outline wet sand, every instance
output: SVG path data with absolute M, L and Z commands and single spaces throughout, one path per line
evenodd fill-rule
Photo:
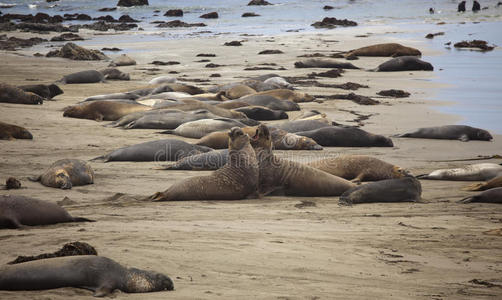
M 69 158 L 90 159 L 120 147 L 171 136 L 157 134 L 158 130 L 126 130 L 102 127 L 107 123 L 62 117 L 62 109 L 92 95 L 131 90 L 145 85 L 153 77 L 177 71 L 176 77 L 211 79 L 210 84 L 228 83 L 271 72 L 284 76 L 303 76 L 317 70 L 293 68 L 298 55 L 349 49 L 386 41 L 398 42 L 418 48 L 428 55 L 436 55 L 419 41 L 389 39 L 383 33 L 364 38 L 354 38 L 352 34 L 333 31 L 320 34 L 296 34 L 273 37 L 215 37 L 124 45 L 139 65 L 119 68 L 131 74 L 131 81 L 61 86 L 65 93 L 39 106 L 0 103 L 0 116 L 2 121 L 26 127 L 34 136 L 34 140 L 0 141 L 0 181 L 12 176 L 22 179 L 23 189 L 0 192 L 6 194 L 31 196 L 56 203 L 67 197 L 63 205 L 72 215 L 96 219 L 95 223 L 63 224 L 25 229 L 0 231 L 0 265 L 22 255 L 34 255 L 58 250 L 64 243 L 79 240 L 93 245 L 100 255 L 109 257 L 125 265 L 165 273 L 174 280 L 175 291 L 146 294 L 120 294 L 123 299 L 233 299 L 237 298 L 278 299 L 445 299 L 493 299 L 502 297 L 502 288 L 468 282 L 474 279 L 486 280 L 499 285 L 502 268 L 502 237 L 485 234 L 489 230 L 502 228 L 502 215 L 497 204 L 457 204 L 458 200 L 472 193 L 459 190 L 470 182 L 422 181 L 423 203 L 363 204 L 351 207 L 339 206 L 337 197 L 267 197 L 260 199 L 237 201 L 202 201 L 159 203 L 138 202 L 138 198 L 163 190 L 179 179 L 209 172 L 173 171 L 154 170 L 159 163 L 90 162 L 96 173 L 95 184 L 64 190 L 49 188 L 27 180 L 28 176 L 37 175 L 58 159 Z M 364 106 L 343 100 L 329 100 L 322 103 L 301 103 L 302 110 L 315 109 L 323 111 L 335 122 L 353 124 L 358 115 L 370 115 L 361 129 L 388 136 L 419 127 L 451 124 L 459 121 L 459 117 L 437 113 L 434 109 L 439 103 L 428 100 L 440 87 L 431 81 L 433 72 L 374 73 L 363 70 L 347 70 L 341 78 L 317 80 L 324 83 L 354 82 L 370 85 L 354 92 L 383 101 L 379 106 Z M 393 138 L 394 148 L 326 148 L 322 151 L 276 151 L 283 157 L 301 161 L 344 153 L 368 154 L 409 169 L 416 175 L 439 168 L 460 166 L 479 161 L 441 162 L 434 161 L 500 154 L 502 136 L 496 134 L 492 142 L 471 141 L 466 143 L 458 141 Z M 71 72 L 105 67 L 109 62 L 83 62 L 32 57 L 33 52 L 48 52 L 44 46 L 12 53 L 0 52 L 0 81 L 12 84 L 50 83 Z M 40 298 L 60 299 L 89 297 L 93 292 L 78 289 L 65 288 L 45 291 L 15 292 L 0 291 L 0 298 L 13 299 Z M 408 99 L 376 98 L 376 92 L 390 88 L 406 90 L 412 94 Z M 300 90 L 316 95 L 326 95 L 351 92 L 332 88 L 300 87 Z M 242 71 L 247 67 L 273 62 L 288 69 L 283 71 Z M 372 69 L 388 58 L 362 58 L 351 62 L 364 69 Z M 205 69 L 197 53 L 213 53 L 217 55 L 211 62 L 225 66 Z M 156 66 L 149 64 L 152 60 L 179 61 L 180 65 Z M 256 55 L 260 50 L 279 49 L 285 53 L 278 55 Z M 227 47 L 222 44 L 232 40 L 245 40 L 242 47 Z M 223 77 L 209 78 L 211 73 L 219 73 Z

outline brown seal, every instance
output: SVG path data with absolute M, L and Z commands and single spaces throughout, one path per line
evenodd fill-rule
M 364 47 L 349 51 L 345 55 L 345 57 L 370 56 L 388 57 L 409 56 L 421 56 L 421 52 L 417 49 L 409 47 L 407 47 L 397 43 L 384 43 L 382 44 L 377 44 Z
M 43 98 L 31 92 L 27 92 L 17 87 L 4 83 L 0 83 L 0 102 L 8 103 L 23 104 L 43 104 Z
M 176 109 L 184 111 L 191 111 L 201 109 L 205 109 L 214 114 L 225 118 L 242 119 L 247 119 L 247 116 L 243 113 L 220 107 L 205 103 L 201 101 L 189 99 L 187 99 L 182 101 L 186 103 L 180 104 L 170 105 L 167 109 Z
M 297 91 L 293 91 L 288 89 L 275 89 L 271 90 L 263 91 L 256 94 L 259 95 L 268 95 L 276 98 L 282 100 L 289 100 L 297 103 L 304 102 L 311 102 L 315 100 L 315 98 L 309 94 Z
M 405 169 L 398 166 L 390 164 L 376 158 L 364 155 L 344 155 L 336 157 L 324 159 L 308 163 L 308 165 L 326 172 L 355 182 L 368 181 L 376 181 L 388 179 L 399 178 L 410 175 Z
M 152 108 L 148 106 L 131 102 L 107 100 L 97 100 L 79 104 L 65 108 L 63 116 L 67 117 L 89 119 L 99 121 L 105 120 L 106 121 L 115 121 L 126 115 L 134 112 L 151 110 Z
M 24 128 L 19 126 L 6 123 L 0 121 L 0 140 L 4 140 L 23 139 L 33 139 L 32 135 L 29 131 Z
M 300 196 L 339 196 L 347 190 L 355 186 L 355 184 L 342 178 L 329 174 L 325 172 L 300 163 L 281 159 L 275 156 L 272 151 L 272 138 L 269 129 L 264 125 L 259 125 L 252 139 L 252 143 L 259 163 L 260 172 L 259 181 L 259 193 L 265 195 L 280 189 L 285 195 Z
M 501 187 L 502 187 L 502 176 L 498 176 L 486 182 L 482 183 L 478 183 L 472 184 L 463 189 L 463 190 L 472 191 L 482 191 L 494 188 Z
M 41 175 L 36 178 L 30 178 L 30 180 L 39 181 L 45 186 L 66 189 L 70 189 L 74 186 L 79 186 L 93 183 L 94 177 L 94 172 L 89 164 L 84 161 L 76 159 L 63 159 L 55 162 Z
M 249 95 L 254 94 L 257 92 L 255 90 L 243 84 L 238 84 L 224 91 L 222 91 L 217 94 L 220 100 L 236 99 Z
M 227 109 L 235 109 L 237 108 L 251 106 L 250 104 L 238 101 L 233 102 L 235 101 L 229 102 L 225 101 L 225 102 L 218 104 L 214 105 L 217 107 Z
M 250 138 L 240 128 L 234 127 L 228 132 L 229 140 L 229 153 L 227 164 L 221 168 L 206 176 L 191 177 L 177 182 L 165 191 L 157 193 L 147 198 L 152 201 L 200 200 L 237 200 L 256 195 L 258 187 L 258 181 L 259 171 L 255 153 L 249 142 Z

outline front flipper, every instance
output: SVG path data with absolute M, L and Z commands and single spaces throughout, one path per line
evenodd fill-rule
M 104 286 L 99 287 L 95 290 L 94 297 L 102 297 L 107 296 L 113 292 L 114 288 L 108 285 L 102 285 Z
M 464 134 L 460 136 L 459 139 L 459 140 L 463 142 L 467 142 L 469 141 L 469 137 L 465 134 Z

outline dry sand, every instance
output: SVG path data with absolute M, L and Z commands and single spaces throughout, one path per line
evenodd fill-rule
M 90 162 L 96 173 L 95 184 L 66 190 L 49 188 L 27 180 L 28 176 L 39 174 L 53 162 L 63 158 L 91 159 L 117 148 L 168 136 L 157 134 L 157 130 L 126 130 L 102 127 L 103 123 L 87 120 L 63 118 L 61 109 L 91 95 L 130 90 L 143 86 L 153 77 L 175 70 L 190 78 L 211 79 L 211 84 L 234 82 L 241 78 L 273 72 L 285 76 L 301 76 L 316 70 L 293 68 L 297 55 L 348 49 L 385 41 L 396 41 L 418 48 L 431 55 L 420 41 L 389 39 L 383 33 L 364 38 L 353 38 L 354 33 L 332 31 L 321 34 L 296 34 L 273 37 L 215 37 L 124 45 L 111 45 L 134 50 L 129 53 L 140 64 L 120 69 L 131 73 L 132 81 L 61 86 L 65 93 L 39 106 L 0 103 L 0 120 L 26 127 L 34 134 L 34 140 L 0 141 L 0 181 L 12 176 L 22 179 L 23 189 L 0 192 L 6 194 L 30 196 L 54 202 L 69 198 L 63 205 L 74 215 L 96 219 L 95 223 L 63 224 L 25 229 L 0 231 L 0 265 L 22 255 L 34 255 L 59 249 L 64 243 L 77 240 L 91 243 L 101 254 L 128 266 L 158 271 L 172 276 L 176 291 L 146 294 L 118 294 L 121 299 L 341 299 L 481 299 L 502 297 L 502 288 L 470 283 L 472 279 L 500 281 L 502 269 L 502 237 L 484 233 L 502 227 L 502 214 L 497 204 L 459 204 L 455 202 L 472 193 L 459 190 L 468 182 L 423 181 L 423 203 L 364 204 L 351 207 L 339 206 L 337 198 L 266 197 L 258 200 L 155 203 L 137 202 L 136 198 L 164 190 L 177 180 L 207 172 L 153 170 L 157 163 L 112 163 Z M 459 121 L 458 117 L 436 113 L 433 106 L 446 104 L 430 101 L 439 86 L 431 81 L 434 72 L 373 73 L 362 70 L 348 70 L 341 78 L 318 80 L 325 83 L 356 82 L 369 85 L 369 89 L 359 89 L 356 93 L 371 96 L 384 102 L 375 106 L 363 106 L 343 100 L 301 104 L 302 109 L 320 109 L 337 122 L 351 125 L 358 114 L 371 115 L 362 128 L 373 133 L 391 135 L 418 127 L 451 124 Z M 498 154 L 502 148 L 502 136 L 496 135 L 493 142 L 408 139 L 394 139 L 394 148 L 327 148 L 321 152 L 305 151 L 277 151 L 285 158 L 303 160 L 344 153 L 368 154 L 410 169 L 415 175 L 439 168 L 465 165 L 473 162 L 432 162 L 443 160 Z M 47 52 L 45 46 L 14 53 L 0 52 L 0 81 L 12 84 L 50 83 L 71 72 L 104 67 L 108 62 L 82 62 L 32 57 L 33 51 Z M 47 299 L 88 298 L 93 292 L 79 289 L 65 288 L 45 291 L 19 292 L 0 291 L 0 299 Z M 377 91 L 390 88 L 407 90 L 412 97 L 397 100 L 374 97 Z M 288 69 L 283 71 L 242 71 L 245 67 L 273 62 Z M 374 68 L 387 58 L 362 58 L 352 63 L 366 69 Z M 225 66 L 213 69 L 205 68 L 197 53 L 213 53 L 218 55 L 210 61 Z M 309 87 L 300 90 L 319 95 L 349 92 L 337 89 Z M 179 65 L 159 67 L 147 64 L 153 60 L 180 61 Z M 278 55 L 256 55 L 264 49 L 280 49 L 286 53 Z M 222 43 L 236 39 L 245 40 L 242 47 L 225 47 Z M 221 78 L 208 78 L 213 73 L 222 74 Z

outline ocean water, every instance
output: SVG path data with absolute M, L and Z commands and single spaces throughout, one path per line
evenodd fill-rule
M 43 12 L 51 15 L 69 13 L 84 13 L 94 17 L 108 15 L 118 18 L 125 13 L 140 21 L 139 26 L 145 31 L 134 31 L 130 34 L 117 37 L 95 37 L 105 43 L 111 40 L 115 43 L 126 42 L 133 40 L 178 39 L 189 37 L 196 31 L 199 35 L 236 34 L 258 34 L 267 35 L 284 34 L 290 31 L 308 32 L 316 30 L 310 24 L 328 17 L 354 20 L 370 31 L 373 26 L 390 25 L 394 28 L 402 28 L 405 33 L 388 34 L 393 36 L 425 41 L 428 46 L 436 50 L 440 55 L 422 57 L 434 65 L 435 80 L 448 86 L 440 89 L 433 99 L 449 101 L 452 105 L 437 108 L 443 112 L 459 115 L 462 119 L 459 123 L 488 129 L 502 135 L 502 48 L 497 48 L 490 52 L 482 52 L 447 48 L 444 44 L 450 41 L 454 43 L 462 40 L 483 39 L 493 44 L 502 46 L 502 6 L 497 6 L 498 0 L 480 1 L 482 7 L 488 8 L 476 13 L 471 12 L 472 1 L 467 1 L 467 13 L 457 13 L 458 1 L 448 0 L 346 0 L 342 1 L 298 0 L 268 0 L 275 5 L 269 6 L 247 6 L 248 0 L 149 0 L 150 6 L 120 8 L 111 12 L 98 12 L 99 8 L 115 6 L 118 0 L 89 1 L 81 0 L 64 0 L 48 3 L 44 0 L 35 1 L 25 0 L 10 1 L 0 0 L 4 4 L 17 4 L 11 8 L 0 8 L 1 13 L 32 13 Z M 168 21 L 176 19 L 189 23 L 204 22 L 207 27 L 185 28 L 156 28 L 152 21 Z M 182 9 L 185 15 L 180 18 L 162 16 L 168 9 Z M 202 19 L 198 16 L 213 11 L 219 12 L 219 19 Z M 424 39 L 425 33 L 442 31 L 446 34 L 430 40 Z M 255 12 L 261 17 L 241 18 L 243 12 Z M 334 6 L 332 10 L 326 11 L 321 8 L 325 5 Z M 429 13 L 430 6 L 436 10 L 434 14 Z M 447 24 L 440 26 L 435 24 L 443 21 Z M 159 14 L 153 11 L 160 10 Z

